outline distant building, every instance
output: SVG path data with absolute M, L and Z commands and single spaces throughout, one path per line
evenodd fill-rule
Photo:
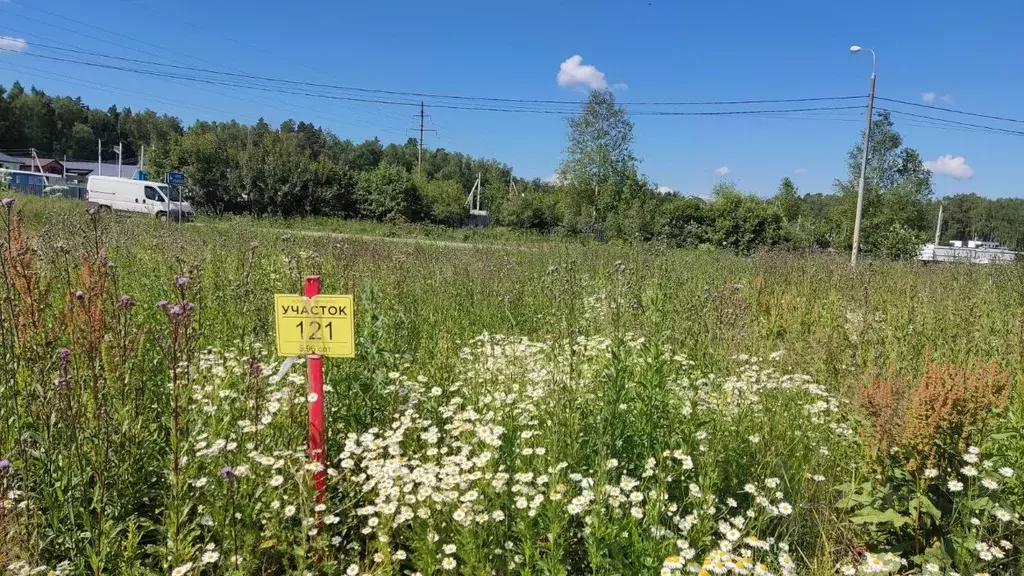
M 16 169 L 31 172 L 41 172 L 65 177 L 70 182 L 77 182 L 84 183 L 90 175 L 117 176 L 119 172 L 118 165 L 114 163 L 104 163 L 98 167 L 97 162 L 69 161 L 64 162 L 56 159 L 44 158 L 23 158 L 12 159 L 20 164 Z M 121 177 L 132 178 L 138 168 L 136 164 L 122 164 L 120 168 Z
M 997 242 L 970 240 L 965 248 L 963 241 L 951 241 L 948 246 L 927 244 L 921 249 L 918 259 L 927 262 L 959 262 L 983 264 L 1012 262 L 1022 255 L 1021 254 L 1007 249 Z
M 14 157 L 1 153 L 0 154 L 0 169 L 9 170 L 18 170 L 20 167 L 20 160 Z

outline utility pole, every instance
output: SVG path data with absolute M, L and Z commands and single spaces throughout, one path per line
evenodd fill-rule
M 943 206 L 940 202 L 940 207 L 938 215 L 934 245 L 938 246 L 940 242 L 940 237 L 942 224 L 943 210 Z
M 97 175 L 102 176 L 102 140 L 98 138 L 98 156 Z
M 872 55 L 872 73 L 870 79 L 870 86 L 867 109 L 866 126 L 864 137 L 856 211 L 851 258 L 851 267 L 856 265 L 859 251 L 860 235 L 864 195 L 864 191 L 871 132 L 876 76 L 876 56 L 874 51 L 869 49 Z M 857 45 L 850 48 L 851 53 L 858 53 L 863 49 Z
M 122 152 L 123 148 L 121 142 L 114 148 L 117 153 L 118 159 L 118 178 L 122 178 Z
M 418 173 L 422 174 L 422 156 L 424 148 L 424 132 L 436 132 L 436 130 L 425 128 L 425 119 L 428 117 L 425 113 L 425 106 L 423 101 L 421 101 L 420 111 L 418 115 L 419 121 L 418 158 L 417 169 Z

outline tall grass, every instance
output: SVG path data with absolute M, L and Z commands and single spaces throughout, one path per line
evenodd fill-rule
M 3 280 L 0 304 L 0 458 L 8 462 L 0 474 L 0 565 L 17 574 L 40 566 L 63 573 L 569 574 L 812 573 L 972 569 L 1003 573 L 1018 569 L 1020 494 L 1013 471 L 1019 463 L 1021 401 L 1015 396 L 993 408 L 992 424 L 961 446 L 945 446 L 946 465 L 919 485 L 891 480 L 908 472 L 905 463 L 873 457 L 872 425 L 853 392 L 880 380 L 911 383 L 936 377 L 934 365 L 987 366 L 1016 386 L 1023 366 L 1024 270 L 1018 267 L 942 267 L 873 262 L 852 271 L 838 258 L 775 253 L 743 258 L 724 253 L 532 241 L 528 249 L 387 242 L 286 232 L 249 220 L 172 227 L 141 218 L 100 216 L 19 200 L 0 215 Z M 317 507 L 309 480 L 314 468 L 305 452 L 306 395 L 302 364 L 278 378 L 281 360 L 272 354 L 272 294 L 297 292 L 306 274 L 321 274 L 326 293 L 353 293 L 357 299 L 357 359 L 327 361 L 329 498 Z M 922 526 L 922 494 L 938 506 L 958 506 L 927 529 L 948 552 L 901 547 L 908 526 Z M 962 452 L 979 473 L 965 477 L 956 467 Z M 961 493 L 948 487 L 957 477 L 967 485 Z M 29 206 L 20 225 L 18 205 Z

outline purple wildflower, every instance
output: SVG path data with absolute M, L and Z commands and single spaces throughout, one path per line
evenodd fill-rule
M 5 459 L 0 459 L 0 473 L 5 472 L 10 468 L 10 464 L 9 460 Z
M 189 282 L 189 278 L 185 276 L 179 276 L 175 278 L 175 285 L 179 287 L 183 287 L 187 285 Z
M 126 295 L 121 297 L 119 301 L 121 306 L 121 307 L 129 309 L 133 307 L 134 303 L 133 299 L 130 296 Z
M 11 197 L 7 197 L 9 198 L 3 198 L 0 202 L 4 208 L 10 208 L 15 203 L 15 199 Z
M 219 475 L 222 477 L 229 480 L 233 479 L 237 474 L 231 466 L 225 466 L 220 470 Z
M 61 348 L 58 355 L 61 363 L 66 363 L 70 357 L 71 351 L 67 348 Z
M 168 313 L 170 316 L 176 318 L 181 316 L 184 312 L 184 311 L 181 305 L 175 304 L 169 308 Z
M 251 241 L 250 243 L 250 247 L 251 249 L 255 249 L 258 247 L 258 243 L 255 241 Z
M 168 306 L 168 302 L 165 300 L 160 300 L 155 306 L 159 309 L 164 309 Z
M 84 293 L 80 290 L 74 290 L 73 294 L 76 300 L 82 300 L 84 297 Z

